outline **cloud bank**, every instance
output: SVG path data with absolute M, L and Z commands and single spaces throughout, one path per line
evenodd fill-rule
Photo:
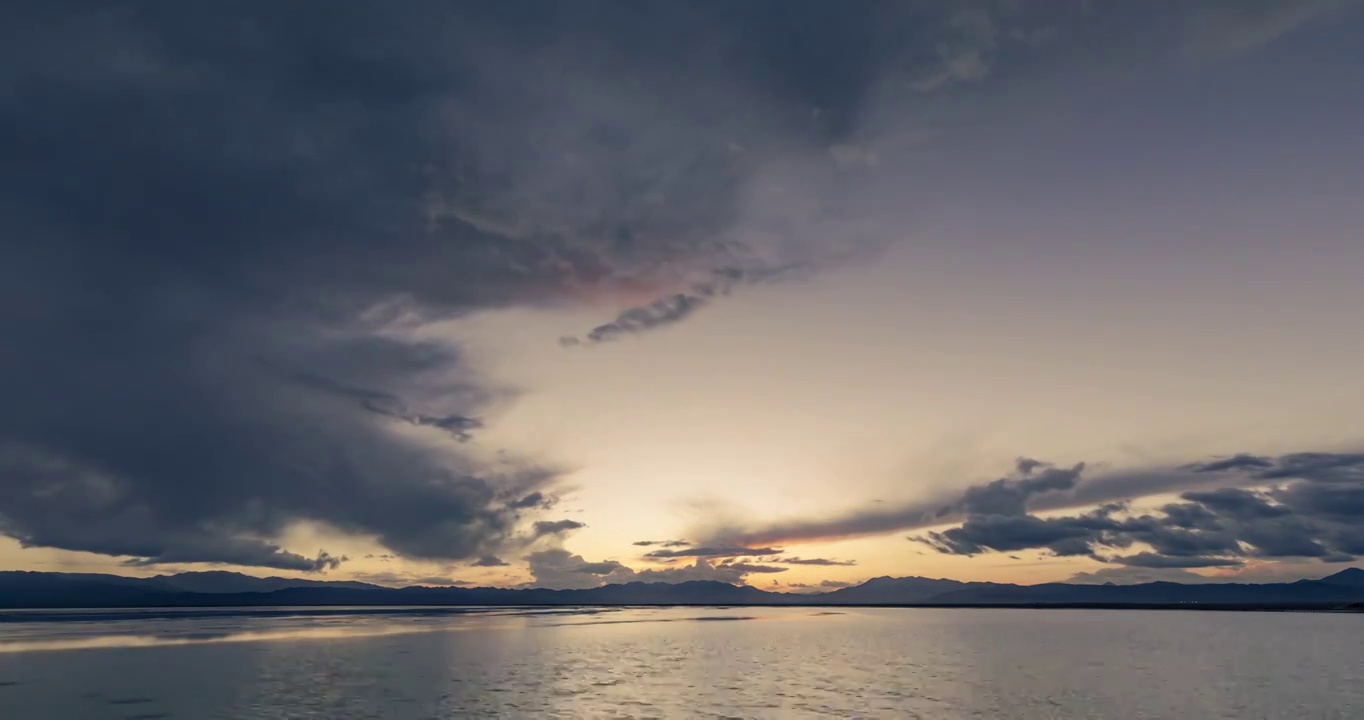
M 808 542 L 870 536 L 922 529 L 947 524 L 968 517 L 1018 517 L 1024 508 L 1034 511 L 1058 511 L 1127 501 L 1155 495 L 1232 487 L 1254 487 L 1290 479 L 1353 477 L 1360 454 L 1303 452 L 1273 458 L 1245 454 L 1163 468 L 1109 469 L 1096 471 L 1082 463 L 1064 469 L 1029 458 L 1019 458 L 1012 474 L 962 491 L 943 491 L 926 498 L 899 504 L 878 504 L 828 517 L 796 518 L 739 526 L 703 528 L 694 533 L 711 543 L 746 546 Z
M 852 12 L 837 4 L 618 2 L 348 2 L 320 12 L 298 4 L 253 0 L 209 7 L 187 3 L 111 5 L 77 1 L 21 4 L 7 13 L 0 76 L 0 115 L 11 138 L 0 196 L 0 440 L 0 532 L 25 544 L 124 557 L 137 564 L 206 562 L 321 571 L 341 560 L 324 552 L 312 558 L 282 547 L 280 538 L 300 522 L 371 540 L 394 554 L 430 560 L 469 560 L 523 552 L 534 536 L 560 532 L 539 516 L 550 506 L 564 470 L 543 457 L 502 459 L 477 433 L 509 395 L 469 373 L 456 347 L 421 338 L 423 326 L 484 310 L 591 305 L 611 319 L 565 343 L 594 344 L 675 325 L 742 288 L 803 277 L 867 256 L 900 237 L 905 221 L 900 179 L 913 169 L 877 143 L 906 134 L 885 107 L 995 78 L 1000 56 L 1033 50 L 1064 13 L 1005 2 L 871 4 Z M 768 529 L 738 542 L 906 528 L 905 513 L 811 528 Z
M 25 544 L 132 558 L 132 563 L 211 562 L 306 570 L 334 568 L 336 557 L 305 557 L 278 544 L 290 526 L 304 522 L 371 539 L 395 554 L 437 560 L 473 559 L 512 551 L 551 526 L 525 527 L 550 499 L 562 473 L 552 462 L 531 457 L 503 461 L 477 441 L 477 431 L 508 395 L 468 373 L 457 348 L 417 338 L 424 324 L 493 308 L 616 304 L 616 298 L 652 298 L 587 335 L 593 342 L 673 324 L 735 286 L 817 271 L 885 242 L 884 225 L 862 233 L 829 234 L 856 213 L 877 211 L 861 193 L 807 202 L 840 183 L 859 186 L 824 150 L 854 132 L 851 120 L 888 62 L 908 62 L 880 27 L 902 10 L 848 13 L 773 4 L 579 3 L 354 3 L 322 13 L 290 3 L 244 2 L 210 9 L 182 4 L 20 3 L 6 22 L 0 115 L 13 138 L 0 198 L 0 339 L 0 532 Z M 804 64 L 805 40 L 823 38 L 834 58 L 815 74 Z M 793 191 L 773 187 L 775 172 L 797 181 Z M 769 23 L 779 10 L 792 25 Z
M 914 538 L 945 554 L 970 555 L 1040 548 L 1056 556 L 1084 556 L 1115 565 L 1152 569 L 1181 569 L 1237 566 L 1252 559 L 1308 558 L 1328 562 L 1349 562 L 1364 554 L 1364 453 L 1297 453 L 1274 458 L 1245 455 L 1188 466 L 1195 474 L 1237 474 L 1255 486 L 1183 491 L 1178 502 L 1164 504 L 1153 513 L 1132 513 L 1126 503 L 1109 503 L 1079 514 L 1038 516 L 1028 510 L 1028 493 L 1021 494 L 1020 502 L 982 506 L 967 505 L 967 518 L 959 526 Z M 1027 477 L 1003 481 L 1016 489 L 1023 487 Z M 1060 484 L 1036 493 L 1070 489 Z M 966 491 L 967 496 L 996 484 Z

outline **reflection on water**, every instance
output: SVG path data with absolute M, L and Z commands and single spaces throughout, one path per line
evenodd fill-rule
M 99 614 L 100 619 L 92 621 L 86 612 L 49 616 L 26 627 L 12 628 L 0 642 L 0 653 L 7 653 L 190 645 L 211 643 L 300 641 L 373 637 L 413 633 L 508 629 L 516 625 L 494 623 L 491 618 L 504 617 L 534 618 L 550 616 L 569 620 L 542 624 L 546 627 L 675 622 L 744 621 L 766 619 L 797 619 L 797 615 L 789 614 L 766 617 L 753 615 L 736 616 L 722 615 L 687 617 L 635 617 L 601 620 L 576 618 L 622 611 L 618 608 L 562 609 L 489 609 L 475 613 L 470 611 L 409 613 L 405 611 L 365 613 L 372 616 L 419 615 L 423 621 L 400 625 L 391 621 L 377 622 L 361 616 L 345 617 L 344 621 L 319 623 L 317 614 L 309 612 L 297 614 L 281 611 L 269 615 L 309 623 L 301 626 L 261 630 L 232 629 L 233 625 L 222 625 L 179 627 L 165 620 L 202 620 L 202 615 L 157 616 L 159 633 L 145 634 L 138 631 L 147 626 L 144 613 L 137 612 L 115 616 Z M 229 612 L 218 612 L 214 617 L 259 620 L 260 614 L 234 615 Z M 69 629 L 51 623 L 81 623 Z M 24 639 L 25 631 L 42 637 Z M 466 616 L 478 617 L 478 622 L 468 622 Z
M 251 631 L 216 633 L 204 633 L 182 636 L 113 634 L 88 637 L 57 638 L 45 640 L 23 640 L 0 642 L 0 653 L 146 647 L 238 642 L 294 641 L 369 637 L 439 630 L 452 630 L 457 628 L 427 628 L 407 626 L 346 627 L 288 629 L 271 631 Z
M 1355 659 L 1364 635 L 1357 615 L 990 610 L 859 609 L 819 612 L 795 608 L 483 609 L 412 609 L 356 615 L 276 611 L 90 614 L 4 616 L 0 624 L 0 718 L 171 718 L 758 717 L 1087 718 L 1364 718 L 1364 667 Z

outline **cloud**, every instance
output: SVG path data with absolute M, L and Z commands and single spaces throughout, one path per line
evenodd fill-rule
M 711 541 L 740 544 L 757 544 L 810 541 L 885 534 L 898 531 L 918 529 L 941 524 L 973 511 L 1014 511 L 1025 503 L 1036 502 L 1037 496 L 1053 494 L 1063 498 L 1062 491 L 1074 489 L 1085 467 L 1082 463 L 1069 468 L 1059 468 L 1027 458 L 1019 458 L 1013 474 L 980 486 L 973 486 L 963 493 L 936 496 L 899 505 L 880 503 L 828 518 L 795 518 L 744 528 L 726 527 L 697 533 Z M 1194 475 L 1189 471 L 1183 471 L 1183 476 Z
M 1230 0 L 1203 4 L 1187 17 L 1186 40 L 1188 49 L 1195 54 L 1220 55 L 1233 55 L 1256 50 L 1273 42 L 1303 25 L 1326 16 L 1349 5 L 1352 0 Z
M 508 508 L 516 510 L 527 509 L 549 509 L 554 505 L 556 498 L 546 495 L 538 490 L 530 493 L 523 497 L 508 504 Z
M 968 518 L 961 526 L 944 531 L 927 533 L 923 538 L 915 538 L 946 554 L 973 555 L 991 551 L 1007 552 L 1031 548 L 1046 548 L 1056 555 L 1091 555 L 1093 543 L 1118 543 L 1104 533 L 1117 528 L 1108 511 L 1097 511 L 1080 516 L 1045 519 L 1022 513 L 1010 515 L 975 515 Z
M 633 576 L 633 571 L 618 563 L 590 563 L 581 556 L 560 548 L 531 552 L 526 558 L 532 579 L 528 586 L 555 589 L 584 589 L 606 584 L 609 578 L 623 583 Z
M 887 75 L 946 63 L 934 33 L 973 34 L 951 11 L 881 5 L 857 11 L 780 3 L 614 5 L 539 10 L 532 21 L 497 4 L 415 1 L 398 4 L 360 1 L 326 18 L 293 3 L 247 2 L 203 10 L 179 2 L 113 10 L 89 4 L 35 4 L 11 14 L 0 84 L 25 90 L 0 97 L 9 132 L 26 140 L 6 162 L 14 181 L 0 187 L 0 380 L 0 445 L 4 446 L 0 531 L 26 544 L 134 558 L 302 566 L 301 555 L 272 547 L 299 522 L 373 539 L 393 554 L 445 561 L 519 550 L 536 493 L 549 498 L 563 471 L 540 457 L 501 461 L 478 441 L 478 429 L 510 396 L 471 371 L 457 348 L 428 338 L 431 324 L 501 308 L 632 307 L 588 335 L 597 340 L 672 325 L 734 288 L 806 276 L 871 254 L 901 235 L 905 211 L 894 178 L 913 169 L 881 163 L 875 175 L 831 161 L 827 148 L 862 141 L 857 121 Z M 820 45 L 818 71 L 809 67 L 811 41 Z M 904 37 L 930 16 L 932 32 Z
M 666 549 L 653 551 L 646 553 L 645 557 L 650 558 L 708 557 L 728 557 L 773 555 L 783 553 L 782 549 L 767 547 L 756 548 L 737 546 L 729 546 L 713 547 L 707 546 L 705 547 L 689 547 L 682 549 L 670 550 Z
M 654 301 L 648 305 L 632 308 L 623 312 L 613 321 L 593 328 L 585 337 L 586 343 L 597 343 L 615 340 L 625 335 L 637 334 L 683 321 L 706 303 L 704 298 L 694 295 L 679 293 L 674 295 Z M 561 339 L 561 344 L 572 346 L 585 341 L 569 337 Z
M 568 519 L 554 521 L 537 521 L 533 523 L 533 535 L 537 538 L 552 535 L 561 535 L 574 530 L 586 527 L 585 523 Z
M 631 543 L 636 546 L 645 547 L 659 546 L 664 548 L 685 547 L 691 546 L 688 541 L 680 540 L 670 540 L 666 541 L 650 540 L 643 540 Z
M 969 487 L 958 502 L 939 509 L 939 515 L 958 513 L 990 515 L 1014 515 L 1022 513 L 1028 502 L 1033 496 L 1051 492 L 1067 491 L 1074 488 L 1084 468 L 1083 462 L 1070 468 L 1059 468 L 1028 458 L 1020 458 L 1016 463 L 1016 477 L 1001 478 L 985 485 Z
M 787 557 L 783 558 L 777 558 L 771 561 L 782 564 L 821 566 L 851 566 L 856 565 L 856 561 L 844 561 L 822 558 L 812 558 Z
M 704 558 L 697 558 L 693 565 L 660 569 L 648 569 L 634 573 L 634 579 L 646 582 L 665 582 L 674 583 L 698 580 L 724 582 L 737 585 L 743 583 L 747 575 L 753 573 L 769 573 L 780 572 L 786 569 L 745 563 L 734 563 L 726 565 L 713 565 Z
M 987 552 L 1042 548 L 1057 556 L 1082 555 L 1110 563 L 1155 569 L 1237 567 L 1254 558 L 1313 558 L 1341 562 L 1353 559 L 1364 546 L 1359 528 L 1364 526 L 1364 456 L 1356 453 L 1295 453 L 1271 459 L 1245 455 L 1191 466 L 1198 472 L 1239 473 L 1254 487 L 1226 487 L 1182 492 L 1179 502 L 1168 503 L 1152 513 L 1133 514 L 1125 503 L 1110 503 L 1077 515 L 1039 517 L 1025 503 L 962 504 L 971 509 L 961 525 L 912 538 L 946 554 L 971 555 Z M 1105 550 L 1130 548 L 1135 545 L 1151 548 L 1134 554 L 1104 554 Z M 967 490 L 965 498 L 975 497 L 993 484 Z M 1019 480 L 1009 487 L 1022 487 Z
M 503 567 L 508 566 L 511 564 L 494 555 L 484 555 L 470 564 L 475 567 Z
M 853 582 L 832 580 L 827 579 L 820 582 L 820 587 L 834 589 L 854 586 L 854 585 L 858 584 Z
M 349 558 L 345 556 L 334 556 L 322 550 L 315 557 L 310 558 L 284 550 L 277 545 L 263 541 L 239 538 L 226 539 L 210 538 L 185 538 L 158 553 L 146 553 L 124 562 L 125 566 L 144 567 L 163 564 L 197 562 L 204 563 L 251 566 L 300 571 L 312 573 L 338 569 Z
M 1121 567 L 1109 567 L 1091 571 L 1077 572 L 1064 582 L 1078 584 L 1105 584 L 1110 583 L 1120 585 L 1140 584 L 1155 582 L 1204 583 L 1217 582 L 1217 580 L 1182 569 L 1170 568 Z
M 637 571 L 614 560 L 592 562 L 563 549 L 559 548 L 530 553 L 527 557 L 529 571 L 534 579 L 526 586 L 559 589 L 579 589 L 630 582 L 662 582 L 675 583 L 698 580 L 715 581 L 739 584 L 750 574 L 770 574 L 784 572 L 786 568 L 741 562 L 733 562 L 713 565 L 704 558 L 696 558 L 694 565 Z
M 1270 458 L 1241 453 L 1225 458 L 1210 461 L 1188 464 L 1185 468 L 1199 472 L 1223 472 L 1231 470 L 1260 470 L 1273 467 L 1274 463 Z
M 939 62 L 921 72 L 909 83 L 913 89 L 920 92 L 932 92 L 954 84 L 981 80 L 989 73 L 989 59 L 997 45 L 999 33 L 995 18 L 983 7 L 971 7 L 961 6 L 947 20 L 944 28 L 948 31 L 935 49 Z M 1011 33 L 1009 37 L 1021 37 Z
M 730 572 L 737 573 L 741 576 L 754 573 L 763 574 L 768 574 L 786 572 L 788 568 L 759 564 L 743 562 L 726 562 L 714 566 L 714 569 L 721 572 Z
M 784 519 L 770 522 L 699 529 L 695 534 L 710 543 L 745 545 L 793 543 L 877 535 L 928 528 L 961 520 L 971 514 L 1017 515 L 1023 505 L 1035 512 L 1070 510 L 1170 493 L 1226 488 L 1263 486 L 1278 481 L 1297 478 L 1314 480 L 1310 493 L 1319 498 L 1327 485 L 1343 488 L 1364 480 L 1364 453 L 1302 452 L 1267 458 L 1249 454 L 1166 467 L 1123 469 L 1100 469 L 1081 463 L 1068 467 L 1058 467 L 1026 458 L 1019 459 L 1010 474 L 990 482 L 971 486 L 966 491 L 941 491 L 922 499 L 899 504 L 878 503 L 832 516 Z M 1059 524 L 1043 530 L 1039 525 L 1033 530 L 1060 533 Z M 1021 528 L 1026 521 L 1015 523 Z
M 1167 556 L 1149 552 L 1143 552 L 1132 555 L 1124 556 L 1112 556 L 1103 559 L 1107 562 L 1133 567 L 1150 568 L 1190 568 L 1238 566 L 1242 564 L 1241 560 L 1233 558 L 1219 558 L 1176 556 Z

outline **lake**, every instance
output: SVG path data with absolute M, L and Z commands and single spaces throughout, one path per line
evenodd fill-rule
M 907 718 L 1364 718 L 1364 617 L 1357 615 L 1278 613 L 969 609 L 629 608 L 625 609 L 518 609 L 410 610 L 392 613 L 298 615 L 296 610 L 0 614 L 0 719 L 299 718 L 773 718 L 828 717 Z

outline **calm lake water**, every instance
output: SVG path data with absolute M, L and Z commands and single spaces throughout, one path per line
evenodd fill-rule
M 19 720 L 198 718 L 460 718 L 469 717 L 660 718 L 683 717 L 748 718 L 849 717 L 924 718 L 1364 718 L 1364 617 L 1356 615 L 1196 612 L 883 609 L 654 608 L 589 611 L 501 610 L 383 615 L 153 614 L 120 619 L 5 615 L 0 625 L 0 718 Z

